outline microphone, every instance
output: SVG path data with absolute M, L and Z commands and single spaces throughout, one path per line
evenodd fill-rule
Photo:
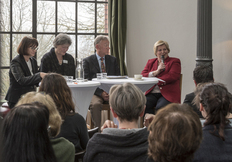
M 164 55 L 162 55 L 161 58 L 161 62 L 164 63 Z M 165 71 L 165 68 L 162 70 Z

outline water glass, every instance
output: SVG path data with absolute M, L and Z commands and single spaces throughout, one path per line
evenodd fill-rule
M 102 79 L 106 79 L 107 75 L 107 73 L 102 73 Z
M 102 79 L 102 73 L 97 73 L 97 79 Z
M 68 76 L 67 78 L 67 82 L 70 83 L 74 82 L 73 81 L 73 76 Z

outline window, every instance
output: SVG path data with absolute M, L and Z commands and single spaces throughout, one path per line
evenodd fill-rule
M 8 76 L 10 62 L 17 54 L 17 48 L 19 43 L 24 36 L 32 36 L 38 39 L 39 45 L 39 49 L 36 55 L 37 61 L 39 66 L 42 56 L 46 53 L 53 47 L 52 43 L 56 35 L 60 33 L 67 33 L 71 38 L 73 42 L 68 51 L 74 58 L 84 58 L 94 53 L 94 38 L 99 34 L 108 35 L 108 0 L 32 0 L 0 0 L 0 41 L 1 71 L 1 102 L 4 98 L 9 86 L 9 74 Z

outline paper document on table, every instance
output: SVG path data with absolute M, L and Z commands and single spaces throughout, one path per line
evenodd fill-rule
M 128 76 L 106 76 L 107 79 L 128 79 Z
M 160 81 L 165 82 L 165 81 L 156 77 L 141 77 L 144 79 L 149 80 L 151 80 L 158 81 L 156 80 Z

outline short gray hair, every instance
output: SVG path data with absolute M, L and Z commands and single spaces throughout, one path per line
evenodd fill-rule
M 94 47 L 96 47 L 96 45 L 100 43 L 100 41 L 104 40 L 108 40 L 109 42 L 109 40 L 108 36 L 103 35 L 99 35 L 95 38 L 94 43 Z
M 110 95 L 109 102 L 110 105 L 114 111 L 118 116 L 120 121 L 128 121 L 132 122 L 133 121 L 137 121 L 140 115 L 144 109 L 144 107 L 146 103 L 146 98 L 144 94 L 138 87 L 131 83 L 125 83 L 121 85 L 115 85 L 111 87 L 109 94 Z
M 58 45 L 62 45 L 67 44 L 71 45 L 72 44 L 72 40 L 71 39 L 68 35 L 64 33 L 59 33 L 61 34 L 58 34 L 55 38 L 53 42 L 53 46 L 56 47 Z

